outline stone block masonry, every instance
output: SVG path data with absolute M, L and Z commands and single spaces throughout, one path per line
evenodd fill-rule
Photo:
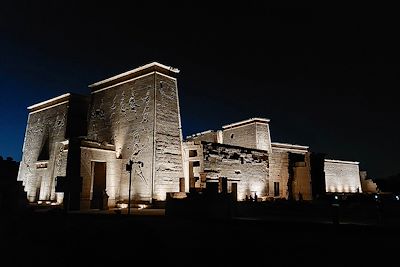
M 198 166 L 184 173 L 188 181 L 193 175 L 196 179 L 194 187 L 201 187 L 200 180 L 203 173 L 205 176 L 206 180 L 218 182 L 220 177 L 227 177 L 228 181 L 228 192 L 232 191 L 232 183 L 237 183 L 237 188 L 238 200 L 244 200 L 248 196 L 257 194 L 257 196 L 261 198 L 269 196 L 269 160 L 267 151 L 248 149 L 236 146 L 214 143 L 204 142 L 188 142 L 184 144 L 184 155 L 190 155 L 190 151 L 196 151 L 197 153 L 191 157 L 185 157 L 185 168 L 189 166 L 188 161 L 199 162 Z M 188 172 L 193 171 L 192 175 Z
M 66 138 L 74 138 L 85 133 L 85 129 L 80 129 L 80 125 L 86 126 L 86 118 L 88 103 L 88 97 L 68 93 L 60 96 L 28 107 L 29 112 L 23 149 L 23 153 L 18 176 L 18 180 L 22 181 L 30 203 L 41 200 L 57 200 L 57 195 L 55 192 L 55 178 L 66 174 L 68 152 L 64 147 Z M 75 113 L 75 109 L 81 112 Z
M 91 97 L 66 94 L 29 107 L 29 114 L 25 137 L 22 162 L 17 179 L 23 181 L 29 200 L 33 202 L 40 200 L 55 200 L 62 202 L 63 193 L 55 193 L 55 176 L 66 176 L 76 181 L 82 178 L 82 190 L 75 206 L 85 209 L 94 205 L 93 196 L 100 193 L 103 189 L 108 196 L 108 204 L 112 206 L 119 201 L 128 202 L 129 175 L 124 166 L 131 160 L 144 163 L 133 166 L 131 198 L 134 201 L 166 200 L 166 192 L 179 192 L 179 179 L 183 177 L 182 158 L 182 135 L 176 74 L 179 70 L 154 62 L 90 85 Z
M 183 177 L 182 160 L 182 135 L 176 77 L 172 76 L 178 72 L 157 63 L 151 63 L 142 68 L 128 72 L 92 85 L 92 96 L 88 134 L 88 139 L 103 143 L 103 142 L 115 145 L 116 157 L 123 162 L 131 160 L 144 162 L 143 166 L 134 171 L 138 179 L 133 179 L 132 186 L 134 192 L 131 199 L 139 201 L 166 200 L 166 192 L 179 192 L 179 178 Z M 124 188 L 128 186 L 129 177 L 127 173 L 122 173 L 120 194 L 117 198 L 125 201 L 128 197 L 127 192 Z M 116 180 L 108 175 L 107 175 L 107 179 Z
M 186 192 L 202 190 L 208 182 L 218 182 L 225 176 L 228 180 L 228 191 L 237 190 L 238 201 L 257 194 L 259 199 L 275 198 L 298 199 L 311 200 L 313 195 L 328 192 L 362 192 L 358 163 L 333 160 L 313 160 L 307 146 L 271 142 L 269 118 L 253 118 L 225 125 L 218 131 L 209 130 L 189 136 L 183 144 L 177 81 L 177 69 L 154 62 L 89 85 L 91 96 L 67 94 L 30 106 L 21 161 L 17 180 L 22 181 L 29 201 L 34 202 L 41 200 L 62 202 L 64 196 L 59 186 L 55 192 L 56 176 L 66 177 L 60 181 L 70 181 L 73 188 L 67 196 L 75 210 L 111 206 L 130 200 L 134 202 L 165 201 L 168 192 Z M 126 164 L 131 160 L 135 162 L 131 172 L 127 171 Z M 319 179 L 311 183 L 312 177 Z M 104 204 L 102 194 L 108 202 Z
M 337 160 L 325 159 L 324 165 L 325 177 L 326 188 L 326 192 L 333 193 L 337 192 L 340 193 L 351 193 L 362 192 L 362 189 L 360 179 L 359 164 L 358 162 L 346 161 Z

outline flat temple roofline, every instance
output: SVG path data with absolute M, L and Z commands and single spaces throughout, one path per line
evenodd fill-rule
M 251 119 L 244 120 L 237 122 L 229 124 L 222 126 L 223 129 L 231 128 L 248 124 L 255 122 L 266 123 L 270 122 L 270 120 L 266 118 L 249 118 Z
M 293 149 L 304 150 L 308 150 L 309 148 L 309 146 L 305 146 L 301 145 L 293 144 L 284 143 L 272 142 L 271 145 L 274 148 L 280 148 Z
M 350 164 L 357 165 L 360 163 L 356 161 L 351 161 L 337 160 L 329 159 L 325 159 L 325 162 L 336 163 Z
M 179 69 L 156 62 L 153 62 L 148 64 L 138 67 L 134 69 L 111 77 L 97 82 L 90 85 L 88 87 L 93 89 L 97 87 L 104 87 L 110 84 L 115 81 L 118 82 L 123 79 L 126 78 L 132 78 L 132 76 L 137 76 L 134 74 L 141 75 L 142 75 L 144 70 L 153 68 L 156 69 L 163 70 L 167 72 L 178 73 L 180 72 Z
M 204 131 L 197 133 L 192 134 L 187 136 L 187 138 L 197 137 L 202 135 L 206 135 L 205 134 L 214 132 L 216 131 L 211 130 L 207 130 L 205 131 Z
M 71 93 L 67 93 L 62 95 L 43 101 L 38 103 L 30 106 L 26 108 L 30 111 L 43 107 L 45 107 L 60 103 L 61 102 L 68 100 L 71 95 Z

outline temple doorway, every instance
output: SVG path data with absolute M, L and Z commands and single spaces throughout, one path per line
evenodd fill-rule
M 106 199 L 104 195 L 106 191 L 106 162 L 92 162 L 93 166 L 92 171 L 93 169 L 93 176 L 92 197 L 90 207 L 92 209 L 104 209 L 104 208 L 107 204 L 108 203 L 103 203 Z

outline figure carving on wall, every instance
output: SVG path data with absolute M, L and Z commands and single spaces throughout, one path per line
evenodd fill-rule
M 126 109 L 124 101 L 125 101 L 125 93 L 123 90 L 120 102 L 120 108 L 121 112 L 125 114 L 126 116 Z
M 115 109 L 117 108 L 116 103 L 117 95 L 115 95 L 113 99 L 112 106 L 110 108 L 111 112 L 110 113 L 109 120 L 111 121 L 112 119 L 115 115 Z
M 113 99 L 113 102 L 111 108 L 110 106 L 111 110 L 115 110 L 116 108 L 116 102 L 117 94 L 116 94 Z
M 105 113 L 103 109 L 102 108 L 104 104 L 104 100 L 102 98 L 101 100 L 101 104 L 100 102 L 99 108 L 93 110 L 91 116 L 93 120 L 100 119 L 104 120 L 105 118 Z
M 56 158 L 56 172 L 57 176 L 62 175 L 61 171 L 62 161 L 62 157 L 64 149 L 64 147 L 61 143 L 59 146 L 59 148 Z
M 148 122 L 148 117 L 150 106 L 149 108 L 150 96 L 150 92 L 149 89 L 146 93 L 146 96 L 143 98 L 142 99 L 144 103 L 144 108 L 142 114 L 142 118 L 141 123 L 145 123 Z
M 31 124 L 27 132 L 25 144 L 26 144 L 25 151 L 23 159 L 24 164 L 26 164 L 28 173 L 33 174 L 35 170 L 33 162 L 36 161 L 37 156 L 41 147 L 40 146 L 41 142 L 39 141 L 43 139 L 44 128 L 46 128 L 45 121 L 46 120 L 43 120 L 39 117 L 33 125 Z
M 134 92 L 132 89 L 131 93 L 131 97 L 129 99 L 129 103 L 131 110 L 132 110 L 136 113 L 137 110 L 135 109 L 138 107 L 140 107 L 140 105 L 136 103 Z
M 140 148 L 140 135 L 138 131 L 137 130 L 132 133 L 133 135 L 133 150 L 136 151 L 134 150 L 139 150 Z
M 140 179 L 140 180 L 146 184 L 147 186 L 148 182 L 144 175 L 142 171 L 142 167 L 139 166 L 138 169 L 135 170 L 135 171 L 137 175 Z
M 57 131 L 57 135 L 60 134 L 65 124 L 65 115 L 66 117 L 65 113 L 61 115 L 61 119 L 57 113 L 57 116 L 55 120 L 53 129 Z
M 60 127 L 64 126 L 65 114 L 62 115 L 60 119 L 58 113 L 57 115 L 54 126 L 56 128 L 62 128 Z

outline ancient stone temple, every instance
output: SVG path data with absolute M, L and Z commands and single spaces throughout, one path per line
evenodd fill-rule
M 108 206 L 113 206 L 119 201 L 126 201 L 128 197 L 128 184 L 131 179 L 131 200 L 139 201 L 165 200 L 166 192 L 179 191 L 179 178 L 183 177 L 182 162 L 182 137 L 176 75 L 179 70 L 157 63 L 152 63 L 90 85 L 91 93 L 90 97 L 67 94 L 28 107 L 29 114 L 25 137 L 22 162 L 20 168 L 18 179 L 22 181 L 28 194 L 29 201 L 55 201 L 62 202 L 64 188 L 57 189 L 56 184 L 67 186 L 71 208 L 82 209 L 103 207 L 105 193 Z M 126 170 L 126 165 L 129 160 L 133 161 L 131 176 Z
M 237 200 L 244 200 L 248 197 L 263 199 L 274 198 L 296 198 L 300 192 L 305 200 L 312 200 L 311 189 L 311 177 L 308 146 L 304 146 L 270 142 L 269 119 L 261 118 L 253 118 L 223 126 L 222 130 L 214 131 L 210 130 L 189 136 L 184 144 L 184 167 L 186 180 L 194 187 L 204 187 L 206 180 L 214 179 L 218 181 L 218 177 L 227 177 L 230 190 L 233 184 L 237 191 Z
M 221 130 L 214 131 L 210 130 L 188 136 L 184 144 L 184 168 L 185 180 L 189 183 L 191 188 L 204 188 L 206 181 L 216 180 L 220 177 L 226 177 L 228 182 L 228 188 L 235 188 L 238 200 L 244 200 L 248 197 L 254 198 L 256 194 L 259 199 L 281 198 L 299 200 L 311 200 L 318 196 L 327 193 L 361 193 L 362 189 L 358 162 L 326 159 L 310 151 L 308 146 L 301 145 L 272 142 L 270 134 L 269 119 L 261 118 L 253 118 L 223 126 Z
M 177 82 L 178 69 L 154 62 L 90 85 L 90 97 L 68 93 L 28 107 L 28 119 L 18 180 L 22 181 L 29 202 L 63 203 L 71 209 L 102 209 L 125 203 L 130 199 L 136 203 L 141 202 L 165 201 L 168 192 L 183 192 L 201 191 L 210 182 L 220 183 L 222 178 L 226 179 L 228 192 L 234 192 L 239 201 L 250 197 L 264 200 L 276 198 L 312 200 L 316 195 L 328 192 L 361 192 L 358 162 L 350 162 L 330 160 L 311 153 L 308 146 L 271 142 L 270 119 L 254 118 L 222 126 L 221 130 L 204 132 L 192 135 L 183 140 L 180 115 Z M 127 162 L 132 162 L 129 172 Z

